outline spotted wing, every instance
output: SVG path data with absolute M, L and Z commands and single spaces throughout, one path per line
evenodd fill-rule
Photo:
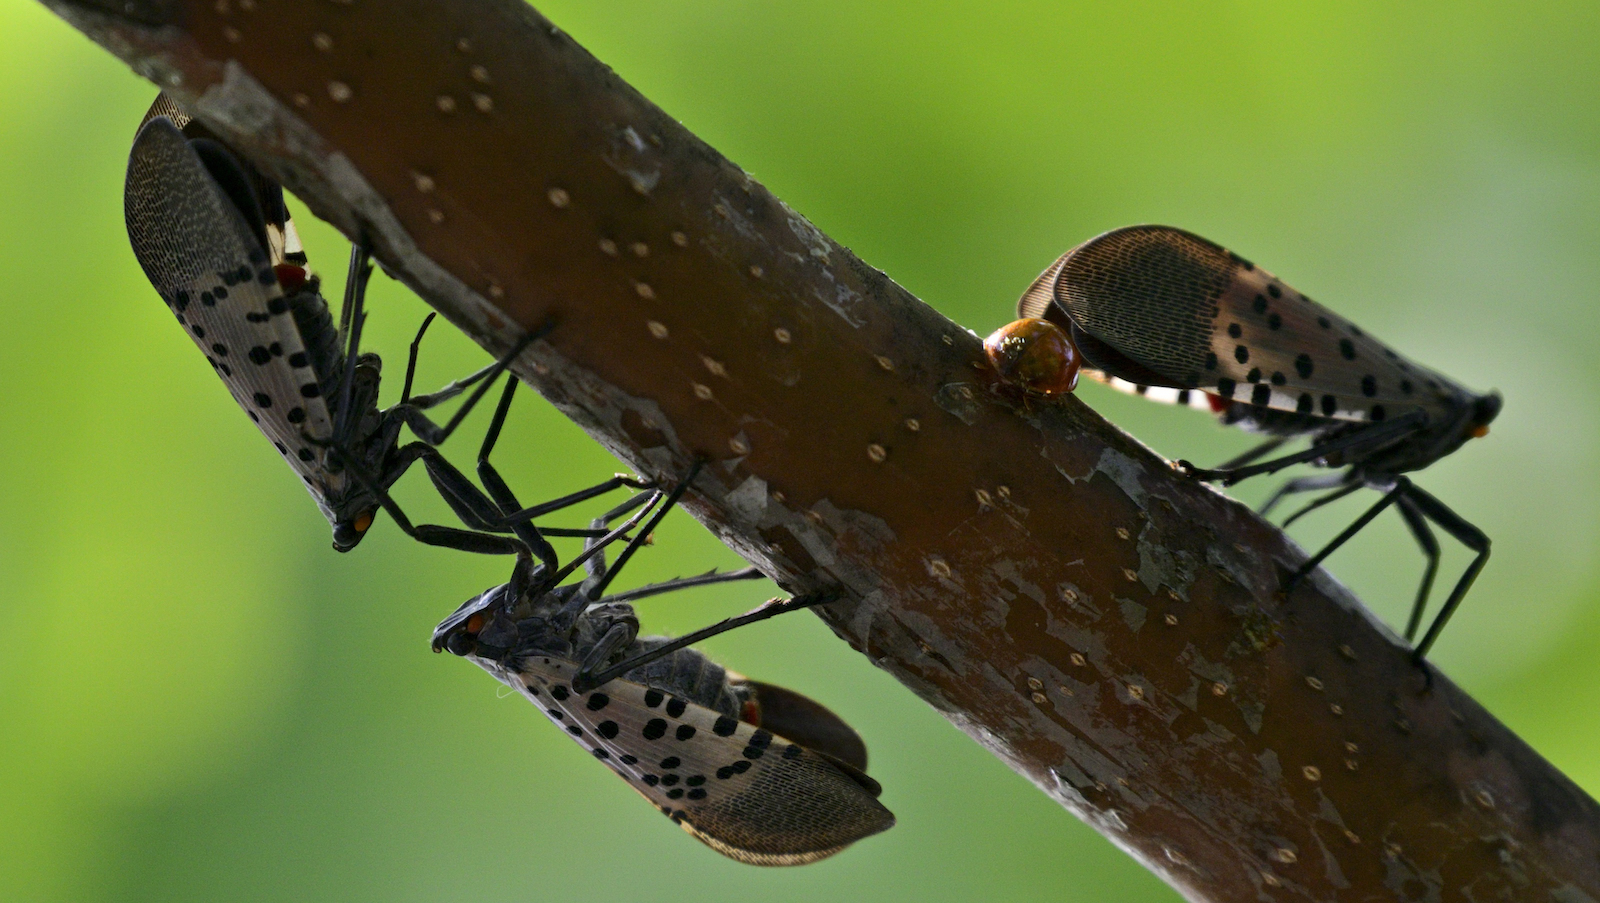
M 756 865 L 800 865 L 828 857 L 853 842 L 892 827 L 894 816 L 875 799 L 879 787 L 855 768 L 767 731 L 659 690 L 619 678 L 588 694 L 572 694 L 569 684 L 577 666 L 558 658 L 528 658 L 509 681 L 554 721 L 690 834 L 730 858 Z
M 1044 312 L 1066 319 L 1094 378 L 1149 388 L 1141 393 L 1196 404 L 1205 400 L 1178 396 L 1187 389 L 1283 411 L 1349 421 L 1379 420 L 1421 409 L 1434 419 L 1452 414 L 1469 394 L 1453 381 L 1402 357 L 1355 326 L 1244 259 L 1201 237 L 1166 226 L 1134 226 L 1103 234 L 1066 253 L 1024 295 L 1018 309 L 1037 317 Z M 1041 284 L 1049 278 L 1051 306 Z
M 132 149 L 125 187 L 125 217 L 133 249 L 148 278 L 227 386 L 237 402 L 312 489 L 320 507 L 326 492 L 325 448 L 310 439 L 331 437 L 332 425 L 313 364 L 274 271 L 258 206 L 240 210 L 254 204 L 246 173 L 219 144 L 206 145 L 189 141 L 168 118 L 159 115 L 142 125 Z
M 245 165 L 243 169 L 263 207 L 261 211 L 269 257 L 272 263 L 291 262 L 304 268 L 307 264 L 307 259 L 301 242 L 283 201 L 281 187 L 251 166 Z M 209 139 L 221 143 L 215 133 L 198 121 L 179 103 L 169 95 L 161 92 L 157 96 L 141 121 L 141 128 L 153 118 L 166 117 L 189 139 Z

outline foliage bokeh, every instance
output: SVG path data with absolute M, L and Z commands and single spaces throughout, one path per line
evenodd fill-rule
M 465 597 L 504 578 L 505 562 L 419 548 L 383 522 L 357 552 L 339 557 L 315 508 L 211 375 L 141 276 L 121 228 L 121 182 L 127 146 L 154 89 L 36 3 L 0 6 L 0 284 L 12 286 L 0 336 L 0 378 L 9 398 L 0 426 L 0 725 L 0 884 L 14 900 L 530 899 L 602 894 L 611 899 L 1172 900 L 1174 894 L 802 614 L 743 631 L 709 645 L 729 666 L 823 699 L 864 733 L 899 827 L 825 863 L 776 873 L 727 863 L 672 827 L 523 704 L 466 663 L 426 652 L 429 627 Z M 1426 363 L 1508 401 L 1492 436 L 1427 471 L 1420 482 L 1487 530 L 1497 545 L 1486 573 L 1436 650 L 1436 662 L 1584 787 L 1600 790 L 1600 578 L 1595 569 L 1600 413 L 1588 388 L 1600 377 L 1594 285 L 1600 284 L 1600 16 L 1590 4 L 1061 4 L 1032 1 L 866 4 L 551 0 L 540 9 L 654 100 L 875 266 L 980 335 L 1006 320 L 1017 293 L 1060 251 L 1101 230 L 1138 221 L 1178 224 L 1229 245 Z M 519 402 L 501 459 L 526 500 L 554 495 L 617 465 L 531 392 Z M 1329 562 L 1392 625 L 1402 618 L 1422 562 L 1396 519 L 1387 516 Z M 1214 462 L 1247 443 L 1202 417 L 1085 386 L 1082 397 L 1165 454 Z M 674 517 L 628 579 L 641 582 L 738 562 L 701 528 Z M 646 627 L 678 633 L 749 605 L 771 589 L 749 586 L 647 602 Z M 424 305 L 394 283 L 375 279 L 368 338 L 397 368 Z M 485 360 L 464 338 L 440 328 L 425 349 L 423 383 L 443 383 Z M 301 217 L 309 248 L 336 290 L 346 244 L 326 226 Z M 1356 515 L 1355 498 L 1295 529 L 1312 546 Z M 442 520 L 418 476 L 401 493 L 408 506 Z

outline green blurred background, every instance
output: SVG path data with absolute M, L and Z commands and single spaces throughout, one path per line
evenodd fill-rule
M 144 282 L 122 230 L 121 184 L 127 146 L 154 89 L 38 5 L 10 0 L 0 12 L 0 276 L 11 295 L 0 329 L 0 587 L 0 897 L 46 901 L 566 899 L 1175 900 L 1175 895 L 804 615 L 748 629 L 710 644 L 720 661 L 822 699 L 863 732 L 899 827 L 822 864 L 778 872 L 736 865 L 699 846 L 472 665 L 427 653 L 428 629 L 465 597 L 505 578 L 506 563 L 417 547 L 384 521 L 353 555 L 332 552 L 325 523 Z M 1425 472 L 1420 482 L 1494 537 L 1495 558 L 1436 649 L 1435 661 L 1591 793 L 1600 786 L 1600 577 L 1595 573 L 1600 305 L 1600 11 L 1590 3 L 1283 3 L 812 2 L 551 1 L 541 9 L 620 74 L 863 258 L 980 335 L 1007 320 L 1018 292 L 1063 249 L 1108 228 L 1141 221 L 1178 224 L 1231 246 L 1421 361 L 1507 400 L 1493 435 Z M 618 465 L 531 393 L 517 407 L 502 460 L 527 500 L 556 494 Z M 1329 562 L 1391 625 L 1402 620 L 1422 562 L 1396 518 L 1387 516 Z M 1205 417 L 1086 386 L 1081 396 L 1164 454 L 1214 462 L 1249 442 Z M 696 523 L 674 517 L 628 577 L 641 582 L 738 562 Z M 748 606 L 770 590 L 748 586 L 646 603 L 646 626 L 677 633 Z M 375 279 L 368 338 L 396 364 L 425 307 L 394 283 Z M 465 338 L 441 328 L 426 347 L 422 383 L 439 385 L 486 360 Z M 301 233 L 336 291 L 347 245 L 307 215 Z M 1327 538 L 1372 499 L 1363 495 L 1295 527 L 1305 545 Z M 420 477 L 403 485 L 402 500 L 437 519 Z

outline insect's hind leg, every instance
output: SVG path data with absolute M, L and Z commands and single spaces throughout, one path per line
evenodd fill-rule
M 587 692 L 636 668 L 650 663 L 697 642 L 735 628 L 790 612 L 836 601 L 840 593 L 835 588 L 814 593 L 796 596 L 786 599 L 772 599 L 744 614 L 727 619 L 677 638 L 638 656 L 621 662 L 597 673 L 580 670 L 571 683 L 573 691 L 580 693 Z
M 1207 482 L 1220 482 L 1227 487 L 1252 476 L 1276 472 L 1292 465 L 1316 460 L 1343 451 L 1369 444 L 1393 441 L 1426 425 L 1427 415 L 1419 410 L 1389 421 L 1372 423 L 1332 440 L 1314 445 L 1302 451 L 1264 462 L 1230 469 L 1202 469 L 1185 460 L 1178 461 L 1175 467 L 1190 477 Z
M 1296 570 L 1285 584 L 1284 593 L 1291 592 L 1330 555 L 1367 525 L 1385 509 L 1395 503 L 1396 499 L 1412 484 L 1405 478 L 1400 476 L 1379 501 Z
M 714 571 L 691 577 L 673 579 L 654 584 L 649 584 L 635 589 L 605 597 L 604 601 L 630 601 L 685 589 L 744 580 L 763 579 L 767 576 L 752 565 L 741 569 L 719 573 Z
M 1321 475 L 1292 479 L 1283 484 L 1257 509 L 1257 513 L 1265 517 L 1287 496 L 1298 493 L 1333 488 L 1344 482 L 1346 475 L 1341 474 Z
M 1487 535 L 1432 496 L 1414 485 L 1407 484 L 1405 494 L 1421 514 L 1477 554 L 1461 576 L 1413 654 L 1413 660 L 1421 665 L 1427 653 L 1487 562 L 1492 546 Z

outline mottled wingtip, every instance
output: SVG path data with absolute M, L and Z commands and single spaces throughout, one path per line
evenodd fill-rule
M 830 857 L 849 847 L 853 841 L 828 848 L 800 853 L 762 853 L 736 847 L 697 829 L 686 820 L 679 823 L 686 832 L 719 853 L 744 864 L 766 867 L 798 866 L 813 863 Z M 870 833 L 879 833 L 895 825 L 894 817 L 885 810 L 886 823 Z
M 893 813 L 859 789 L 829 792 L 825 781 L 811 785 L 812 792 L 800 799 L 780 800 L 769 796 L 746 795 L 722 812 L 687 813 L 675 812 L 670 815 L 686 832 L 722 855 L 746 864 L 769 867 L 806 865 L 832 856 L 860 840 L 888 830 L 897 823 Z M 838 781 L 847 781 L 854 788 L 853 778 L 843 773 L 849 766 L 834 769 Z M 769 811 L 776 802 L 782 802 L 784 812 Z M 817 806 L 816 812 L 806 811 L 808 806 Z M 774 825 L 785 825 L 782 830 L 773 830 Z

